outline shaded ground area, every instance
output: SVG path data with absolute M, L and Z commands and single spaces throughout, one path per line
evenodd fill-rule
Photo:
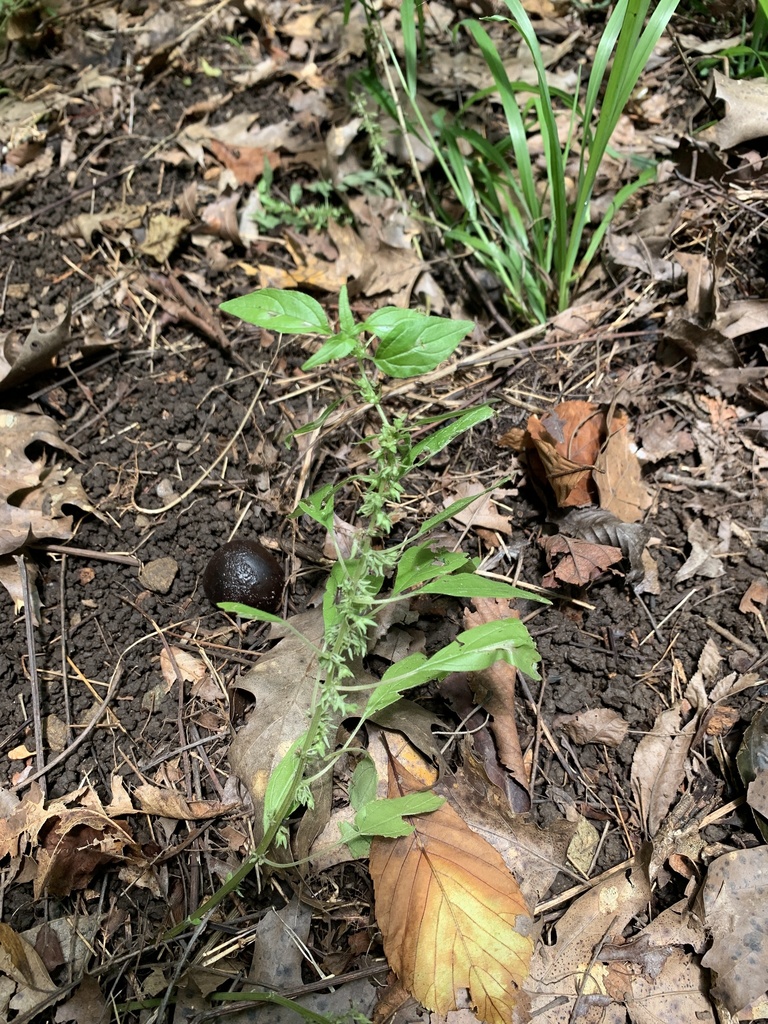
M 707 688 L 731 674 L 753 682 L 711 703 L 700 717 L 679 787 L 692 801 L 670 828 L 711 816 L 697 852 L 753 847 L 759 841 L 733 758 L 764 694 L 767 513 L 760 474 L 765 466 L 764 318 L 756 304 L 745 330 L 705 338 L 693 282 L 715 273 L 717 303 L 766 300 L 764 186 L 759 177 L 765 139 L 751 153 L 720 154 L 689 142 L 702 102 L 671 45 L 654 57 L 647 84 L 654 104 L 638 100 L 624 123 L 626 147 L 666 158 L 662 182 L 642 192 L 621 217 L 582 293 L 583 304 L 527 337 L 521 323 L 503 346 L 506 313 L 494 283 L 424 228 L 417 256 L 409 242 L 419 230 L 406 205 L 364 189 L 333 193 L 346 217 L 318 222 L 319 231 L 297 219 L 322 197 L 305 189 L 346 161 L 349 173 L 366 165 L 370 138 L 352 129 L 338 151 L 327 140 L 345 131 L 358 111 L 350 75 L 364 63 L 363 16 L 344 28 L 341 11 L 201 4 L 80 8 L 7 45 L 4 80 L 14 103 L 0 108 L 8 161 L 1 191 L 2 323 L 7 352 L 36 323 L 48 328 L 71 315 L 69 342 L 57 367 L 5 392 L 5 409 L 44 413 L 79 454 L 79 464 L 63 450 L 55 457 L 74 469 L 98 515 L 77 515 L 68 549 L 42 540 L 24 549 L 40 608 L 31 632 L 8 598 L 0 614 L 0 698 L 5 813 L 17 812 L 11 788 L 42 806 L 65 798 L 67 807 L 86 809 L 65 841 L 50 821 L 35 835 L 53 863 L 11 841 L 3 862 L 3 919 L 17 933 L 44 926 L 33 942 L 66 1004 L 86 968 L 93 988 L 81 990 L 97 1010 L 114 1000 L 122 1021 L 155 1019 L 176 1001 L 193 1016 L 217 987 L 238 988 L 250 974 L 252 949 L 282 941 L 254 935 L 295 893 L 302 893 L 312 956 L 272 983 L 285 994 L 330 974 L 387 977 L 365 861 L 250 879 L 221 906 L 202 942 L 190 927 L 174 942 L 160 945 L 242 862 L 250 846 L 248 796 L 232 774 L 227 754 L 233 734 L 252 711 L 237 682 L 269 645 L 263 625 L 241 625 L 210 608 L 199 583 L 208 557 L 235 532 L 258 538 L 284 562 L 288 581 L 281 611 L 285 618 L 318 605 L 330 563 L 322 530 L 306 518 L 289 518 L 297 499 L 367 462 L 365 410 L 343 404 L 343 424 L 334 431 L 283 443 L 294 430 L 349 393 L 343 369 L 302 372 L 315 343 L 255 330 L 218 312 L 219 302 L 292 273 L 334 315 L 339 284 L 348 281 L 360 317 L 383 303 L 426 300 L 444 315 L 469 315 L 479 326 L 458 353 L 452 374 L 425 379 L 392 395 L 393 408 L 415 418 L 493 401 L 499 416 L 452 445 L 411 480 L 398 529 L 408 531 L 441 509 L 465 485 L 488 487 L 509 476 L 482 518 L 445 525 L 445 546 L 487 558 L 486 568 L 520 583 L 544 587 L 554 603 L 520 606 L 542 657 L 542 681 L 521 680 L 516 722 L 531 782 L 531 819 L 543 827 L 565 820 L 597 830 L 579 867 L 571 861 L 548 893 L 542 921 L 548 926 L 563 913 L 559 894 L 637 855 L 647 838 L 648 813 L 629 784 L 641 737 L 649 734 L 659 714 L 680 704 L 705 652 L 716 667 L 703 667 Z M 625 557 L 585 587 L 554 576 L 541 541 L 556 532 L 560 511 L 518 447 L 516 454 L 499 441 L 564 402 L 579 400 L 627 408 L 650 506 L 642 514 L 656 571 L 640 587 Z M 702 861 L 658 841 L 670 855 L 653 892 L 653 917 L 691 892 Z M 556 9 L 540 19 L 552 42 L 580 33 L 561 69 L 589 56 L 597 15 Z M 457 600 L 419 601 L 412 624 L 430 650 L 463 628 Z M 574 740 L 561 718 L 600 708 L 615 710 L 629 727 L 618 744 Z M 249 205 L 268 161 L 275 168 L 271 192 L 287 208 L 250 234 Z M 54 1019 L 52 1006 L 2 987 L 11 1020 Z M 417 699 L 453 730 L 463 717 L 435 686 Z M 72 926 L 53 939 L 52 921 L 82 919 L 92 948 L 74 955 Z M 44 730 L 43 777 L 34 783 L 37 714 Z M 338 505 L 342 520 L 354 522 L 356 492 Z M 618 161 L 605 173 L 605 196 L 625 171 Z M 352 997 L 353 1006 L 371 1013 L 372 995 Z M 97 707 L 97 725 L 71 749 Z M 700 27 L 692 15 L 676 27 L 677 34 Z

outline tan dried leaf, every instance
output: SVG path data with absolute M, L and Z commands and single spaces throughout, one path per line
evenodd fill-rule
M 739 850 L 721 856 L 710 865 L 702 894 L 706 926 L 712 937 L 712 946 L 703 958 L 703 965 L 715 972 L 717 980 L 712 993 L 723 1001 L 730 1012 L 735 1014 L 764 995 L 768 987 L 768 846 L 759 846 L 751 849 Z
M 653 838 L 676 797 L 680 786 L 684 780 L 688 752 L 696 732 L 698 719 L 694 718 L 683 727 L 680 704 L 660 713 L 655 721 L 652 731 L 641 739 L 636 749 L 631 770 L 631 785 L 649 834 Z
M 515 704 L 516 668 L 500 660 L 483 671 L 470 674 L 469 684 L 474 694 L 476 703 L 493 716 L 492 730 L 500 759 L 516 780 L 527 792 L 529 779 L 525 767 L 516 725 Z M 509 608 L 509 602 L 496 599 L 474 598 L 475 611 L 464 610 L 464 621 L 467 629 L 479 625 L 512 617 Z
M 555 560 L 554 556 L 563 555 L 552 570 L 543 577 L 542 582 L 544 586 L 554 589 L 562 583 L 583 587 L 623 559 L 623 553 L 619 547 L 601 545 L 560 535 L 542 538 L 540 542 L 546 553 L 548 564 L 552 565 Z
M 762 613 L 758 605 L 765 606 L 768 601 L 768 582 L 764 579 L 758 579 L 751 582 L 748 588 L 742 597 L 739 606 L 739 611 L 743 614 L 748 614 L 761 615 Z
M 612 747 L 618 747 L 626 736 L 629 728 L 628 722 L 619 714 L 607 708 L 595 708 L 571 715 L 561 716 L 556 719 L 556 725 L 563 729 L 573 741 L 579 744 L 597 743 Z
M 240 806 L 238 801 L 223 803 L 219 801 L 186 799 L 182 794 L 174 790 L 146 784 L 142 784 L 134 789 L 134 795 L 144 812 L 164 817 L 182 820 L 203 820 L 224 814 Z
M 652 495 L 643 483 L 639 461 L 633 449 L 634 443 L 630 433 L 628 415 L 623 410 L 615 413 L 607 424 L 608 438 L 597 458 L 594 479 L 598 490 L 600 507 L 611 512 L 624 523 L 638 523 L 643 517 L 643 513 L 652 503 Z
M 139 248 L 142 253 L 154 259 L 160 265 L 166 261 L 177 246 L 182 236 L 191 223 L 187 219 L 163 214 L 156 214 L 150 218 L 146 238 Z
M 638 856 L 630 869 L 623 867 L 607 877 L 573 903 L 557 923 L 557 940 L 554 946 L 539 944 L 531 964 L 531 973 L 523 988 L 531 995 L 533 1019 L 551 1024 L 564 1024 L 574 1019 L 576 1001 L 593 995 L 600 999 L 598 1021 L 606 1009 L 612 1009 L 612 1001 L 605 985 L 605 968 L 599 961 L 598 951 L 611 942 L 623 942 L 622 932 L 629 922 L 642 911 L 651 895 L 646 863 Z M 625 1019 L 612 1015 L 611 1020 Z
M 719 149 L 730 149 L 744 142 L 765 137 L 768 133 L 768 79 L 732 79 L 714 70 L 715 91 L 718 98 L 725 101 L 726 109 L 725 117 L 714 126 L 702 133 L 702 137 L 715 141 Z
M 479 482 L 462 481 L 456 483 L 445 489 L 443 499 L 445 507 L 460 499 L 474 495 L 478 495 L 477 500 L 457 514 L 453 518 L 464 526 L 492 530 L 509 536 L 512 532 L 509 516 L 501 515 L 497 510 L 491 493 L 482 494 L 485 489 Z

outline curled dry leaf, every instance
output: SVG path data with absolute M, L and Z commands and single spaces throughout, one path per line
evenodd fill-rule
M 608 437 L 596 460 L 594 479 L 598 490 L 600 509 L 613 513 L 621 522 L 632 523 L 639 522 L 652 503 L 652 496 L 642 481 L 640 466 L 629 427 L 629 420 L 625 411 L 617 411 L 607 423 Z
M 33 1010 L 48 993 L 55 991 L 57 987 L 53 982 L 40 956 L 33 946 L 7 924 L 0 922 L 0 973 L 10 980 L 12 993 L 8 1006 L 20 1015 Z
M 37 325 L 33 325 L 23 342 L 18 344 L 13 333 L 9 332 L 0 337 L 2 341 L 0 349 L 0 390 L 16 387 L 24 381 L 38 373 L 48 370 L 55 365 L 57 355 L 70 339 L 70 308 L 60 322 L 47 331 L 41 330 Z
M 677 795 L 679 787 L 685 779 L 687 758 L 699 720 L 694 718 L 683 726 L 682 712 L 679 704 L 659 714 L 650 733 L 642 737 L 635 751 L 631 772 L 631 785 L 649 835 L 654 836 Z
M 765 606 L 768 601 L 768 582 L 764 579 L 758 579 L 751 582 L 747 590 L 744 594 L 739 604 L 739 611 L 743 614 L 747 614 L 762 615 L 761 609 L 757 606 Z
M 553 518 L 559 529 L 560 533 L 568 537 L 588 541 L 601 546 L 620 548 L 625 558 L 629 560 L 631 568 L 626 579 L 636 587 L 647 578 L 649 570 L 646 566 L 644 557 L 647 553 L 646 547 L 650 536 L 648 529 L 637 523 L 624 523 L 611 512 L 598 508 L 570 509 L 567 513 Z
M 590 402 L 573 401 L 557 404 L 545 417 L 531 416 L 528 421 L 525 445 L 533 473 L 550 484 L 559 507 L 575 507 L 593 505 L 595 493 L 592 473 L 600 448 L 601 434 L 604 427 L 604 417 L 598 406 Z
M 37 442 L 62 450 L 74 458 L 78 458 L 78 452 L 59 438 L 57 424 L 50 417 L 0 410 L 0 465 L 4 466 L 0 486 L 0 581 L 20 607 L 21 593 L 18 570 L 9 556 L 34 540 L 68 541 L 73 533 L 73 508 L 100 515 L 89 501 L 82 487 L 79 476 L 49 463 L 45 453 L 33 460 L 27 455 L 27 449 Z
M 498 513 L 491 493 L 483 493 L 486 489 L 478 482 L 458 482 L 444 490 L 443 503 L 446 508 L 458 500 L 477 494 L 479 499 L 452 517 L 464 526 L 472 528 L 483 528 L 495 531 L 508 535 L 512 533 L 509 517 Z
M 469 683 L 478 705 L 482 706 L 493 717 L 492 730 L 500 759 L 509 770 L 518 784 L 528 791 L 528 779 L 516 726 L 515 703 L 516 668 L 499 660 L 484 671 L 469 674 Z M 474 598 L 475 611 L 465 610 L 464 621 L 467 629 L 486 623 L 510 617 L 509 602 L 496 599 Z
M 516 882 L 498 852 L 471 830 L 447 803 L 433 812 L 410 819 L 414 833 L 397 839 L 374 839 L 371 851 L 370 868 L 375 888 L 377 920 L 381 929 L 388 961 L 411 995 L 429 1009 L 444 1014 L 456 1008 L 465 989 L 479 1019 L 490 1024 L 509 1024 L 515 1013 L 533 949 L 530 914 Z M 401 766 L 390 768 L 389 796 L 400 796 L 421 788 Z
M 725 568 L 722 559 L 715 556 L 722 550 L 722 543 L 720 539 L 711 537 L 708 533 L 700 520 L 694 520 L 688 530 L 688 541 L 691 546 L 691 550 L 686 561 L 675 576 L 675 582 L 683 582 L 697 575 L 707 578 L 716 578 L 724 574 Z
M 240 806 L 239 801 L 224 803 L 219 801 L 186 799 L 182 794 L 174 790 L 146 784 L 142 784 L 135 789 L 134 794 L 143 812 L 169 818 L 183 820 L 203 820 L 224 814 Z

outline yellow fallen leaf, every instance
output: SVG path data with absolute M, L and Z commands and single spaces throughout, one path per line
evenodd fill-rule
M 519 888 L 500 855 L 483 839 L 472 831 L 447 803 L 434 812 L 408 819 L 415 829 L 411 835 L 395 839 L 374 839 L 369 863 L 376 894 L 376 913 L 389 963 L 411 995 L 429 1009 L 444 1014 L 458 1008 L 458 1000 L 466 990 L 479 1018 L 488 1024 L 510 1024 L 527 973 L 534 946 L 529 934 L 531 918 Z M 412 785 L 410 775 L 398 764 L 396 777 L 390 769 L 389 796 L 398 796 L 422 787 Z

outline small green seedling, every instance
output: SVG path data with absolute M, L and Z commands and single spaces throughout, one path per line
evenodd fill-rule
M 356 396 L 378 419 L 378 431 L 366 440 L 372 446 L 370 471 L 353 478 L 361 497 L 356 531 L 349 554 L 336 549 L 337 559 L 328 580 L 323 603 L 324 635 L 318 659 L 321 684 L 306 732 L 277 766 L 268 784 L 264 812 L 264 834 L 256 853 L 261 856 L 275 840 L 286 841 L 285 817 L 312 800 L 307 779 L 331 770 L 339 754 L 334 748 L 337 723 L 356 716 L 358 723 L 346 745 L 351 746 L 363 722 L 400 699 L 405 691 L 458 671 L 479 671 L 501 660 L 536 678 L 539 655 L 525 625 L 514 617 L 481 625 L 460 633 L 452 643 L 430 656 L 415 653 L 390 666 L 361 707 L 352 702 L 356 691 L 353 665 L 366 655 L 369 630 L 376 625 L 375 615 L 393 602 L 425 594 L 508 599 L 534 596 L 518 588 L 476 574 L 478 561 L 458 552 L 434 550 L 425 538 L 434 529 L 476 499 L 461 499 L 427 520 L 408 539 L 385 546 L 409 471 L 425 463 L 463 433 L 494 415 L 487 404 L 455 415 L 424 438 L 415 440 L 428 421 L 389 416 L 382 403 L 381 378 L 409 379 L 430 372 L 452 354 L 474 324 L 427 315 L 414 310 L 386 307 L 375 311 L 363 322 L 355 322 L 345 288 L 339 296 L 339 329 L 335 332 L 320 304 L 307 294 L 265 289 L 224 303 L 221 308 L 250 324 L 291 334 L 313 334 L 322 340 L 319 349 L 303 364 L 306 371 L 343 359 L 354 361 L 357 369 L 354 385 Z M 427 794 L 430 799 L 419 804 L 365 799 L 357 809 L 355 839 L 409 827 L 402 816 L 434 809 L 442 802 Z M 334 499 L 352 479 L 323 487 L 299 503 L 298 511 L 317 521 L 334 537 Z M 252 618 L 274 620 L 271 616 L 251 610 Z M 316 422 L 302 429 L 316 429 Z
M 436 810 L 444 800 L 429 791 L 389 800 L 377 799 L 374 767 L 355 742 L 363 723 L 398 701 L 404 692 L 456 672 L 478 672 L 501 660 L 537 680 L 539 655 L 525 624 L 512 617 L 472 627 L 432 655 L 414 653 L 391 665 L 375 686 L 357 687 L 354 668 L 367 654 L 369 632 L 376 624 L 376 615 L 393 603 L 428 594 L 467 598 L 542 599 L 518 587 L 477 574 L 478 560 L 461 553 L 432 547 L 427 539 L 431 531 L 469 506 L 478 496 L 460 499 L 420 524 L 407 539 L 388 543 L 407 474 L 423 465 L 462 434 L 494 416 L 488 404 L 431 420 L 391 416 L 383 406 L 382 379 L 409 379 L 430 372 L 451 355 L 473 327 L 472 322 L 451 320 L 393 307 L 378 309 L 362 322 L 355 322 L 345 288 L 339 296 L 339 328 L 334 330 L 320 304 L 309 295 L 266 288 L 224 303 L 221 308 L 246 322 L 273 331 L 319 337 L 321 346 L 304 364 L 305 371 L 344 359 L 356 365 L 354 396 L 376 417 L 378 430 L 365 438 L 371 449 L 369 471 L 323 487 L 300 501 L 296 512 L 316 520 L 334 538 L 334 503 L 339 492 L 353 484 L 360 498 L 351 551 L 339 551 L 326 586 L 323 603 L 324 633 L 317 656 L 318 679 L 305 733 L 297 739 L 273 771 L 266 789 L 261 838 L 252 856 L 197 913 L 208 913 L 226 894 L 236 888 L 254 865 L 264 862 L 272 844 L 287 844 L 286 818 L 303 806 L 312 806 L 312 782 L 332 769 L 340 754 L 354 750 L 359 760 L 350 789 L 350 802 L 356 814 L 344 837 L 355 856 L 366 856 L 371 837 L 407 835 L 414 829 L 408 817 Z M 223 604 L 225 610 L 263 621 L 280 623 L 279 617 L 239 605 Z M 338 723 L 350 719 L 357 720 L 341 750 L 335 747 Z M 323 418 L 300 429 L 305 432 L 317 429 Z M 419 435 L 430 425 L 436 428 L 424 437 Z

